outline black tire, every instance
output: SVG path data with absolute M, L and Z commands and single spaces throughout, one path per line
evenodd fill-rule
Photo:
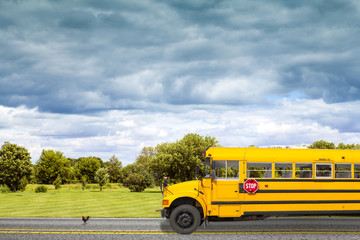
M 200 224 L 201 218 L 200 213 L 197 208 L 193 207 L 195 206 L 184 204 L 186 205 L 181 205 L 175 208 L 170 215 L 170 224 L 173 230 L 178 233 L 181 234 L 190 234 L 196 230 Z

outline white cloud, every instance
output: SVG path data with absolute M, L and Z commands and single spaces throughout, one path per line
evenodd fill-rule
M 295 145 L 310 144 L 315 141 L 322 139 L 333 142 L 360 143 L 360 128 L 359 124 L 352 125 L 352 118 L 359 118 L 359 113 L 355 110 L 359 108 L 360 102 L 354 102 L 334 104 L 328 104 L 320 100 L 283 100 L 274 105 L 270 105 L 265 107 L 207 106 L 200 107 L 196 106 L 181 111 L 155 112 L 147 112 L 140 110 L 113 110 L 93 115 L 59 114 L 42 113 L 37 110 L 24 107 L 11 108 L 7 107 L 0 107 L 0 142 L 9 141 L 27 147 L 31 154 L 35 163 L 43 149 L 53 149 L 64 152 L 65 156 L 74 158 L 93 155 L 100 157 L 106 161 L 115 153 L 125 164 L 133 162 L 143 146 L 154 146 L 163 142 L 172 142 L 183 137 L 188 132 L 196 132 L 204 136 L 209 135 L 217 138 L 223 146 L 235 146 L 246 147 L 250 145 L 264 146 L 283 145 Z

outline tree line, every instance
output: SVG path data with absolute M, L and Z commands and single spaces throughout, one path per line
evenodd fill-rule
M 122 163 L 114 154 L 109 160 L 105 162 L 101 159 L 93 156 L 74 159 L 65 157 L 63 152 L 44 149 L 35 164 L 32 164 L 30 154 L 26 148 L 10 142 L 5 142 L 0 149 L 0 185 L 6 186 L 12 191 L 23 191 L 28 183 L 45 184 L 54 184 L 56 188 L 66 183 L 82 183 L 84 187 L 88 183 L 95 183 L 99 184 L 101 190 L 104 185 L 109 182 L 114 183 L 119 183 L 133 191 L 141 192 L 148 187 L 160 184 L 164 176 L 170 177 L 171 182 L 178 182 L 192 180 L 195 174 L 194 170 L 197 163 L 201 163 L 205 160 L 200 150 L 205 149 L 210 146 L 219 146 L 218 141 L 213 137 L 191 133 L 186 135 L 181 139 L 171 143 L 162 143 L 154 147 L 144 147 L 133 163 L 124 167 L 123 168 Z
M 56 188 L 66 183 L 82 183 L 84 189 L 87 183 L 95 183 L 99 184 L 101 190 L 104 185 L 109 182 L 114 183 L 119 183 L 133 191 L 140 192 L 148 187 L 156 185 L 160 186 L 162 181 L 163 177 L 170 177 L 170 183 L 175 183 L 194 179 L 196 164 L 204 162 L 205 158 L 200 150 L 206 149 L 210 146 L 220 146 L 218 141 L 214 137 L 206 136 L 200 136 L 199 134 L 189 133 L 179 140 L 169 143 L 167 142 L 159 144 L 155 147 L 144 147 L 140 153 L 136 158 L 135 162 L 126 166 L 122 166 L 122 162 L 114 155 L 106 162 L 97 157 L 66 158 L 62 152 L 51 150 L 43 150 L 40 157 L 35 164 L 32 164 L 30 154 L 26 148 L 12 143 L 6 142 L 2 145 L 0 152 L 0 186 L 6 186 L 12 191 L 19 191 L 25 190 L 27 183 L 46 184 L 54 184 Z M 351 149 L 360 150 L 360 144 L 345 144 L 341 143 L 337 145 L 323 140 L 318 140 L 307 147 L 311 149 Z
M 333 149 L 350 150 L 360 150 L 360 144 L 348 144 L 340 143 L 336 146 L 334 143 L 325 141 L 326 140 L 318 140 L 320 141 L 316 141 L 307 147 L 310 149 Z

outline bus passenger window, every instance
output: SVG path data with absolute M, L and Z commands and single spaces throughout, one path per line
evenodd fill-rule
M 239 179 L 239 161 L 214 161 L 215 173 L 215 178 L 219 180 L 236 180 L 238 177 Z
M 316 178 L 332 178 L 332 164 L 324 163 L 317 163 L 316 166 Z
M 296 163 L 295 166 L 295 177 L 298 178 L 312 178 L 312 163 Z
M 351 164 L 335 164 L 335 178 L 351 178 Z
M 360 178 L 360 164 L 354 164 L 354 178 Z
M 292 178 L 292 163 L 275 163 L 275 178 Z
M 239 161 L 227 161 L 227 177 L 228 179 L 232 178 L 235 179 L 239 177 Z
M 272 164 L 270 163 L 247 163 L 247 178 L 272 178 Z

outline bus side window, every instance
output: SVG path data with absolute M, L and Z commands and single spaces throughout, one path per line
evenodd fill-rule
M 214 165 L 215 175 L 215 179 L 224 180 L 234 180 L 239 177 L 239 161 L 229 161 L 223 160 L 225 161 L 213 161 Z
M 292 178 L 292 163 L 275 163 L 275 178 Z
M 247 163 L 247 178 L 272 178 L 272 163 Z
M 332 164 L 330 163 L 316 163 L 316 178 L 332 178 Z
M 296 163 L 295 166 L 295 178 L 312 178 L 312 163 Z
M 228 180 L 230 178 L 234 178 L 234 179 L 239 177 L 239 161 L 227 161 L 227 176 Z
M 354 164 L 354 178 L 360 178 L 360 164 Z
M 335 164 L 335 178 L 351 178 L 351 164 Z

